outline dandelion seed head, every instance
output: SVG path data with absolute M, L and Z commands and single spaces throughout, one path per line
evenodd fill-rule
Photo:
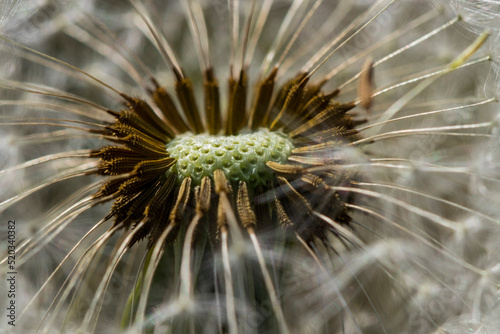
M 4 191 L 0 207 L 19 221 L 20 266 L 26 270 L 21 283 L 26 284 L 24 326 L 28 331 L 40 326 L 41 331 L 245 333 L 428 333 L 491 329 L 498 321 L 498 223 L 497 94 L 498 90 L 496 50 L 498 35 L 494 1 L 434 1 L 434 5 L 419 1 L 231 1 L 227 3 L 190 0 L 185 2 L 85 1 L 80 4 L 46 1 L 12 16 L 24 29 L 4 29 L 1 51 L 7 60 L 2 67 L 2 126 L 14 127 L 0 139 L 12 161 L 0 168 L 1 183 L 16 186 Z

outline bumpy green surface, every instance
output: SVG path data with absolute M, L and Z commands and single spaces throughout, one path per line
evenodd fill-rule
M 245 181 L 250 186 L 265 185 L 274 174 L 266 165 L 267 160 L 285 164 L 294 147 L 290 138 L 282 133 L 261 130 L 248 134 L 242 134 L 234 136 L 220 136 L 184 134 L 177 137 L 167 144 L 167 150 L 173 158 L 178 160 L 172 171 L 177 173 L 179 182 L 187 177 L 191 177 L 194 184 L 199 185 L 203 176 L 213 176 L 213 172 L 218 169 L 223 170 L 227 179 L 234 182 Z

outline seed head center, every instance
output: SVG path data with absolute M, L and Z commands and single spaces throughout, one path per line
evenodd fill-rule
M 274 173 L 270 168 L 266 166 L 266 162 L 271 161 L 285 164 L 294 146 L 292 140 L 286 135 L 280 132 L 272 132 L 263 129 L 250 133 L 231 136 L 222 136 L 202 134 L 194 135 L 190 133 L 180 135 L 167 144 L 167 150 L 172 157 L 178 160 L 172 171 L 177 173 L 179 182 L 187 177 L 191 177 L 194 184 L 199 185 L 204 176 L 212 177 L 215 170 L 219 169 L 223 171 L 227 179 L 233 182 L 243 181 L 252 187 L 265 184 L 273 177 Z

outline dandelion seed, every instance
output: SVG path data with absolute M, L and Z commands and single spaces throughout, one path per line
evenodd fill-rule
M 232 1 L 225 3 L 190 0 L 164 3 L 132 1 L 126 3 L 86 1 L 78 4 L 55 1 L 26 14 L 1 13 L 2 22 L 14 22 L 22 28 L 19 34 L 5 25 L 0 48 L 5 60 L 0 81 L 2 146 L 7 158 L 0 171 L 2 186 L 1 215 L 18 222 L 16 264 L 19 268 L 17 327 L 29 332 L 306 333 L 451 333 L 470 330 L 494 333 L 498 326 L 499 257 L 496 251 L 500 228 L 496 88 L 496 22 L 488 2 L 439 2 L 440 8 L 418 1 Z M 8 249 L 5 237 L 2 241 L 2 273 L 7 273 Z

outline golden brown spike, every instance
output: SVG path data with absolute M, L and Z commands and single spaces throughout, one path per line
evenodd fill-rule
M 126 218 L 127 208 L 132 204 L 135 197 L 133 196 L 120 196 L 115 201 L 112 206 L 110 212 L 105 218 L 105 220 L 108 220 L 115 216 L 115 222 L 113 226 L 121 225 L 124 226 L 122 221 Z
M 207 125 L 208 130 L 209 134 L 218 134 L 221 128 L 221 114 L 220 107 L 219 86 L 218 82 L 215 77 L 212 68 L 206 70 L 205 75 L 204 81 L 205 103 L 205 109 Z
M 165 88 L 160 86 L 156 81 L 153 81 L 155 88 L 154 90 L 149 90 L 149 94 L 153 99 L 155 103 L 168 121 L 176 131 L 178 133 L 182 133 L 186 132 L 190 130 L 188 126 L 185 122 L 174 103 L 170 95 Z
M 229 83 L 230 89 L 229 100 L 226 124 L 226 134 L 229 135 L 237 134 L 238 131 L 244 126 L 246 110 L 247 78 L 246 71 L 242 68 L 239 78 L 238 82 L 235 82 L 233 78 L 231 78 Z
M 186 205 L 187 206 L 189 199 L 191 187 L 191 178 L 185 178 L 182 183 L 179 190 L 176 202 L 170 213 L 169 218 L 169 223 L 172 224 L 177 225 L 181 222 Z
M 226 212 L 229 208 L 226 208 L 225 203 L 223 196 L 227 196 L 230 192 L 230 187 L 224 174 L 222 170 L 214 170 L 214 177 L 215 191 L 219 196 L 217 212 L 217 224 L 216 233 L 218 239 L 221 229 L 225 229 L 228 223 Z
M 168 142 L 171 138 L 163 132 L 158 130 L 133 111 L 125 110 L 120 115 L 117 119 L 118 122 L 129 125 L 134 128 L 161 142 Z
M 110 160 L 103 162 L 99 164 L 97 173 L 101 175 L 117 175 L 132 172 L 136 166 L 138 164 L 144 160 L 143 158 L 123 158 L 119 157 L 119 158 L 110 159 Z
M 293 175 L 302 172 L 303 168 L 303 166 L 298 165 L 282 164 L 271 161 L 267 161 L 269 162 L 266 162 L 266 165 L 278 174 L 291 174 Z
M 310 78 L 306 77 L 298 83 L 293 85 L 290 90 L 286 97 L 285 102 L 279 113 L 273 121 L 270 126 L 270 130 L 274 130 L 279 124 L 285 114 L 293 115 L 299 112 L 299 107 L 304 91 L 304 89 Z
M 344 126 L 335 126 L 325 130 L 312 133 L 308 134 L 307 137 L 311 142 L 322 142 L 335 141 L 339 141 L 345 144 L 357 140 L 358 136 L 357 137 L 358 131 L 354 129 L 348 129 Z
M 214 175 L 215 189 L 216 193 L 219 194 L 222 192 L 227 193 L 229 193 L 228 183 L 223 171 L 219 169 L 214 171 Z
M 255 103 L 251 112 L 249 120 L 249 125 L 252 130 L 256 130 L 263 125 L 270 106 L 271 101 L 278 69 L 274 68 L 270 74 L 263 81 L 259 83 L 255 100 Z
M 298 212 L 309 213 L 313 211 L 308 201 L 292 186 L 286 178 L 279 176 L 278 175 L 278 180 L 286 196 L 293 201 L 293 203 L 298 205 L 299 207 L 297 208 Z
M 322 95 L 327 98 L 332 98 L 337 95 L 341 91 L 337 89 L 331 93 L 326 95 L 321 91 L 322 87 L 325 83 L 324 79 L 321 82 L 317 83 L 309 83 L 306 87 L 303 92 L 303 96 L 300 105 L 299 103 L 300 108 L 296 111 L 302 111 L 311 100 L 320 95 Z
M 160 144 L 156 141 L 152 140 L 142 134 L 130 134 L 121 138 L 108 138 L 111 140 L 123 143 L 130 148 L 138 152 L 147 156 L 163 157 L 168 156 L 165 149 L 164 145 Z
M 280 201 L 276 198 L 275 199 L 275 203 L 276 211 L 280 224 L 285 230 L 292 229 L 294 224 L 293 223 L 289 217 Z
M 304 106 L 300 112 L 299 116 L 302 120 L 306 120 L 310 117 L 313 117 L 322 111 L 327 108 L 332 98 L 336 96 L 340 92 L 338 89 L 327 95 L 321 92 L 316 95 L 311 97 Z
M 131 196 L 143 190 L 145 188 L 143 188 L 146 184 L 151 183 L 151 180 L 137 177 L 133 177 L 128 179 L 127 179 L 121 183 L 118 193 L 121 196 Z
M 280 88 L 274 101 L 271 108 L 269 108 L 265 118 L 264 119 L 264 125 L 269 126 L 271 121 L 274 116 L 274 112 L 279 112 L 283 107 L 289 94 L 293 87 L 299 85 L 306 76 L 308 74 L 301 72 L 293 78 L 287 82 Z
M 156 193 L 152 199 L 148 204 L 145 210 L 145 215 L 152 217 L 159 217 L 163 211 L 165 203 L 168 199 L 168 196 L 174 187 L 176 179 L 176 175 L 172 172 L 162 183 L 159 189 Z
M 219 197 L 217 212 L 217 234 L 220 234 L 220 230 L 227 227 L 228 222 L 227 221 L 226 210 L 223 199 Z
M 238 190 L 237 199 L 237 208 L 239 217 L 244 228 L 248 228 L 256 224 L 256 217 L 251 205 L 249 198 L 247 186 L 245 182 L 240 181 Z
M 205 176 L 202 180 L 199 192 L 197 193 L 196 200 L 196 210 L 197 214 L 202 215 L 209 211 L 210 206 L 211 192 L 211 181 L 209 177 Z
M 340 140 L 336 140 L 338 141 L 331 141 L 324 143 L 313 145 L 306 146 L 294 149 L 292 151 L 293 154 L 305 154 L 324 151 L 325 150 L 329 150 L 337 148 L 341 145 L 342 145 L 342 141 Z
M 292 138 L 309 130 L 320 125 L 325 128 L 329 128 L 333 126 L 338 123 L 338 120 L 342 118 L 345 113 L 355 107 L 354 103 L 341 104 L 339 103 L 334 103 L 308 121 L 304 123 L 290 132 L 290 135 Z
M 136 218 L 134 225 L 143 219 L 145 223 L 141 229 L 134 236 L 130 243 L 129 247 L 133 245 L 144 238 L 148 237 L 148 247 L 151 247 L 165 229 L 166 224 L 166 220 L 162 220 L 161 217 L 175 183 L 175 175 L 171 174 L 168 178 L 164 178 L 159 181 L 153 196 L 151 198 L 144 196 L 143 205 L 139 206 L 132 205 L 128 210 L 133 214 L 125 219 L 126 220 L 140 210 L 142 210 L 142 215 L 138 218 Z
M 191 127 L 195 133 L 200 133 L 204 132 L 204 130 L 198 109 L 195 99 L 192 85 L 191 81 L 186 77 L 181 77 L 179 76 L 175 84 L 178 97 L 185 115 Z
M 375 89 L 373 81 L 373 66 L 374 64 L 371 58 L 368 58 L 364 63 L 358 83 L 358 94 L 360 101 L 360 106 L 369 112 L 372 105 L 373 99 L 373 93 Z
M 172 165 L 176 162 L 176 159 L 169 157 L 161 159 L 155 160 L 147 160 L 143 161 L 136 165 L 132 173 L 137 176 L 152 177 L 158 176 L 160 174 L 164 173 L 169 170 Z
M 123 178 L 117 178 L 119 179 L 114 179 L 107 182 L 102 185 L 97 193 L 93 195 L 93 198 L 98 199 L 113 195 L 117 193 L 123 181 Z
M 124 94 L 121 96 L 127 101 L 127 105 L 130 110 L 138 114 L 142 118 L 149 124 L 157 130 L 163 133 L 167 136 L 171 138 L 174 136 L 173 131 L 169 128 L 165 122 L 158 117 L 154 111 L 149 105 L 148 103 L 141 99 L 128 96 Z
M 145 218 L 145 209 L 161 186 L 165 180 L 161 180 L 153 184 L 152 184 L 137 195 L 123 211 L 117 214 L 117 222 L 118 220 L 122 221 L 125 226 L 132 225 L 138 223 Z
M 105 161 L 111 160 L 117 157 L 128 158 L 142 158 L 141 155 L 131 149 L 120 146 L 105 146 L 105 147 L 91 151 L 90 157 L 95 158 L 99 158 Z
M 323 156 L 319 155 L 314 157 L 315 156 L 297 156 L 293 155 L 288 158 L 289 161 L 293 161 L 298 163 L 310 165 L 331 165 L 335 163 L 335 160 L 328 156 Z
M 313 174 L 309 173 L 308 173 L 301 175 L 300 179 L 309 184 L 313 187 L 318 187 L 321 185 L 323 189 L 324 187 L 324 182 L 322 178 Z
M 148 218 L 148 224 L 150 224 L 149 242 L 147 247 L 151 247 L 160 237 L 165 231 L 169 223 L 168 216 L 173 205 L 173 202 L 175 198 L 175 191 L 176 175 L 172 172 L 167 178 L 167 179 L 146 208 L 145 210 L 145 214 Z M 175 230 L 169 233 L 168 241 L 175 240 L 176 235 L 177 235 Z
M 115 135 L 119 137 L 123 137 L 130 134 L 138 134 L 152 142 L 154 142 L 158 146 L 164 145 L 163 141 L 161 141 L 157 140 L 150 136 L 146 133 L 141 131 L 135 127 L 124 123 L 118 122 L 115 123 L 107 126 L 106 127 L 106 131 L 107 129 L 110 133 Z
M 106 128 L 112 133 L 108 136 L 105 136 L 106 139 L 113 141 L 122 143 L 126 145 L 137 153 L 150 156 L 168 156 L 168 155 L 165 149 L 165 143 L 159 141 L 128 125 L 116 123 Z

